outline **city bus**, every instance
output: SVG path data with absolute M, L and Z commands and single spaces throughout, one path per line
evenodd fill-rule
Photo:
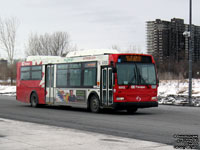
M 139 108 L 158 107 L 158 102 L 157 95 L 158 83 L 155 62 L 151 55 L 130 53 L 120 53 L 114 50 L 97 50 L 93 51 L 89 50 L 79 51 L 69 52 L 66 57 L 54 56 L 28 56 L 25 62 L 17 62 L 16 98 L 17 100 L 25 103 L 30 103 L 31 107 L 36 107 L 40 105 L 66 105 L 68 106 L 86 108 L 96 113 L 105 108 L 109 108 L 119 110 L 125 110 L 129 113 L 135 113 Z

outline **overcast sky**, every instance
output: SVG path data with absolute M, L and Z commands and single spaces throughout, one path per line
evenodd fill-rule
M 17 57 L 21 57 L 24 56 L 24 46 L 27 42 L 30 33 L 35 33 L 42 34 L 47 32 L 50 33 L 57 31 L 64 31 L 70 34 L 72 43 L 77 45 L 78 49 L 93 49 L 110 48 L 114 45 L 117 45 L 123 49 L 127 49 L 131 45 L 139 47 L 144 54 L 146 51 L 146 27 L 145 25 L 146 21 L 152 21 L 158 18 L 169 21 L 172 18 L 183 18 L 187 24 L 189 21 L 189 0 L 0 0 L 0 17 L 4 18 L 9 17 L 16 17 L 21 22 L 17 34 Z M 200 26 L 200 0 L 193 0 L 193 23 Z M 0 50 L 0 57 L 4 57 L 5 53 Z

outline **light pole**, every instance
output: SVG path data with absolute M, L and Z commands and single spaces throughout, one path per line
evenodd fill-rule
M 192 46 L 192 0 L 190 0 L 190 4 L 189 7 L 190 5 L 189 12 L 189 34 L 190 32 L 189 41 L 189 90 L 188 88 L 189 92 L 189 96 L 188 94 L 189 101 L 189 105 L 193 104 L 192 103 L 192 98 L 191 100 L 192 94 L 192 57 L 193 53 Z

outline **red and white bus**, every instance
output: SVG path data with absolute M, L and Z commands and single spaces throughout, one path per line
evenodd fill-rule
M 93 112 L 99 112 L 101 109 L 106 108 L 125 110 L 129 112 L 136 112 L 138 108 L 157 107 L 158 105 L 157 95 L 158 81 L 155 66 L 155 61 L 151 55 L 143 54 L 137 54 L 127 53 L 123 54 L 113 50 L 108 51 L 100 50 L 102 51 L 95 50 L 95 52 L 87 51 L 78 52 L 80 51 L 70 52 L 66 57 L 52 56 L 29 56 L 26 61 L 17 63 L 17 92 L 16 99 L 21 102 L 30 103 L 34 108 L 41 104 L 58 105 L 65 105 L 79 107 L 84 107 L 89 109 Z

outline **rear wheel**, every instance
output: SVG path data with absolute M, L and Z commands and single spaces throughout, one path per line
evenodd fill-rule
M 97 96 L 92 96 L 90 100 L 90 108 L 91 112 L 98 113 L 100 111 L 100 107 L 99 100 Z
M 30 101 L 31 107 L 38 107 L 38 97 L 36 93 L 32 93 L 31 96 Z
M 129 108 L 128 110 L 127 108 L 127 113 L 132 114 L 137 113 L 135 112 L 139 109 L 137 108 Z

